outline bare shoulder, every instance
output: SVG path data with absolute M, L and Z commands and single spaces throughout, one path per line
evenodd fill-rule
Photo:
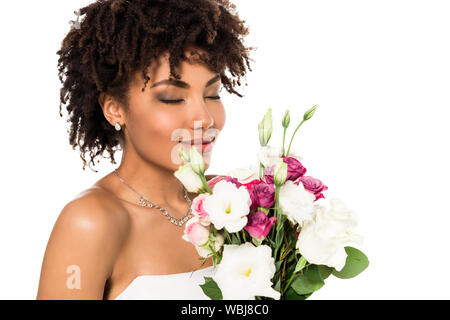
M 82 221 L 88 221 L 99 227 L 107 228 L 110 232 L 115 231 L 120 235 L 127 231 L 129 219 L 127 212 L 116 198 L 110 193 L 99 187 L 94 186 L 79 193 L 73 200 L 66 204 L 61 213 L 60 218 L 66 217 L 70 219 L 73 218 Z
M 129 223 L 128 216 L 107 192 L 97 187 L 93 187 L 82 192 L 64 206 L 56 221 L 47 244 L 43 262 L 37 299 L 101 299 L 103 294 L 104 286 L 112 271 L 117 256 L 126 237 Z M 79 289 L 75 283 L 75 288 L 68 288 L 69 270 L 79 271 Z

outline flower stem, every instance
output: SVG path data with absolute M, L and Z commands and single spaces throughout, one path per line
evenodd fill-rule
M 285 156 L 285 139 L 287 128 L 284 128 L 283 137 L 282 152 L 282 156 Z
M 288 289 L 296 274 L 294 271 L 291 276 L 283 290 L 283 293 L 285 293 L 287 289 Z
M 214 194 L 213 193 L 209 185 L 206 180 L 206 178 L 203 174 L 199 176 L 201 177 L 200 178 L 202 182 L 203 188 L 205 190 L 210 194 Z
M 289 146 L 287 152 L 286 156 L 289 156 L 289 154 L 292 142 L 297 131 L 300 127 L 305 121 L 306 120 L 302 120 L 300 124 L 298 125 L 293 134 L 291 138 Z

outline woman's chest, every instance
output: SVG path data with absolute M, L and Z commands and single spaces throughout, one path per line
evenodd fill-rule
M 184 225 L 181 227 L 171 223 L 162 217 L 160 219 L 155 215 L 146 217 L 141 215 L 131 213 L 129 228 L 126 239 L 117 257 L 110 277 L 105 288 L 105 296 L 114 297 L 128 286 L 133 280 L 142 275 L 165 275 L 189 272 L 199 268 L 205 268 L 213 265 L 210 258 L 202 265 L 204 259 L 200 257 L 193 245 L 181 238 L 184 232 Z

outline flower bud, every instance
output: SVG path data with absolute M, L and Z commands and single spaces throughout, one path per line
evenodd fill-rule
M 314 105 L 312 108 L 307 111 L 304 115 L 304 121 L 306 121 L 310 119 L 314 114 L 316 109 L 317 109 L 318 105 Z
M 185 162 L 190 162 L 190 157 L 188 153 L 182 148 L 180 148 L 179 151 L 179 155 L 182 161 L 183 160 Z
M 198 175 L 203 175 L 205 171 L 205 164 L 202 156 L 197 150 L 195 146 L 191 146 L 189 158 L 190 158 L 190 164 L 192 168 L 193 171 Z
M 283 160 L 283 158 L 278 158 L 277 164 L 275 166 L 274 170 L 273 181 L 276 186 L 280 186 L 283 185 L 287 177 L 287 165 Z
M 269 108 L 265 115 L 263 119 L 259 124 L 258 127 L 260 143 L 261 146 L 266 146 L 268 143 L 270 139 L 272 132 L 272 110 L 273 109 Z
M 290 121 L 290 119 L 289 110 L 286 110 L 286 112 L 283 118 L 282 123 L 283 128 L 288 128 Z

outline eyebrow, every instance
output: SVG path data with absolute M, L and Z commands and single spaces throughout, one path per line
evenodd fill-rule
M 159 82 L 155 83 L 150 87 L 153 88 L 157 86 L 165 84 L 187 89 L 191 88 L 189 84 L 185 82 L 180 80 L 166 79 Z M 211 79 L 206 83 L 205 87 L 208 87 L 217 81 L 220 80 L 220 75 L 216 75 L 215 77 Z

